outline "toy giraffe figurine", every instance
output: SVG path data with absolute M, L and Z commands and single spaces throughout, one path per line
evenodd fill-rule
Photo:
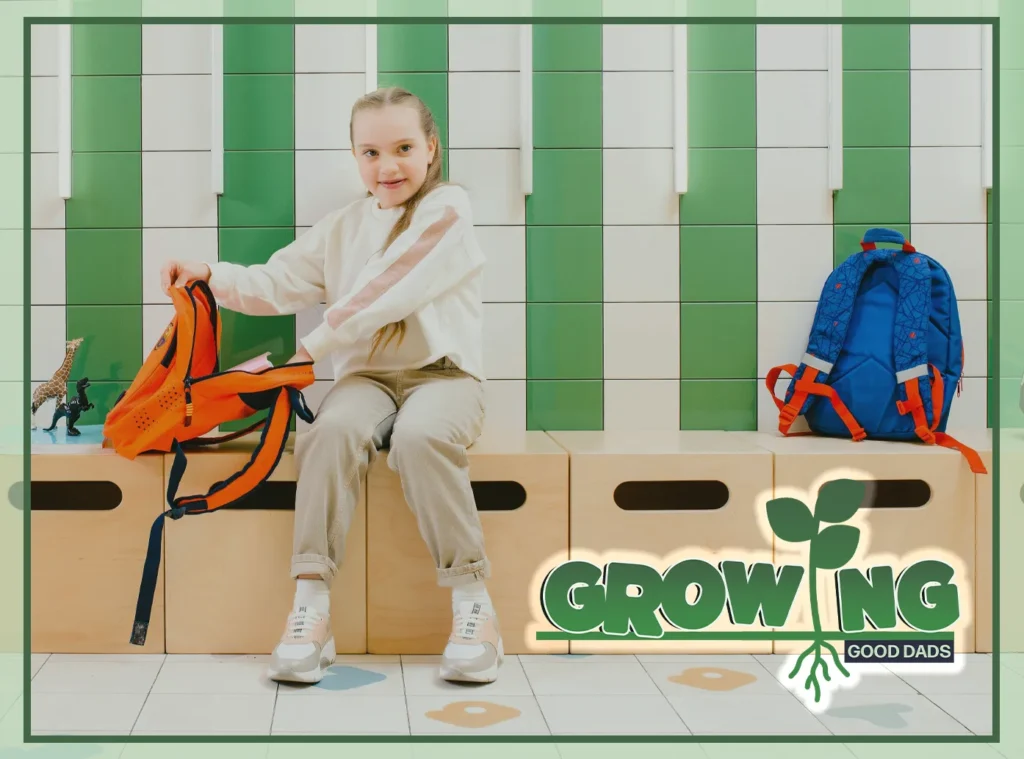
M 75 338 L 66 342 L 66 354 L 63 362 L 50 380 L 42 384 L 33 392 L 31 406 L 31 414 L 33 418 L 38 409 L 49 399 L 55 399 L 58 406 L 66 397 L 68 380 L 77 350 L 83 342 L 83 338 Z

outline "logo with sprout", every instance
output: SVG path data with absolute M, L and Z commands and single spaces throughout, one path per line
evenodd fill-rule
M 676 562 L 663 573 L 648 564 L 611 561 L 602 566 L 585 560 L 569 560 L 549 571 L 541 586 L 541 605 L 548 622 L 558 629 L 536 632 L 536 640 L 808 641 L 809 645 L 799 656 L 788 678 L 795 679 L 810 656 L 811 662 L 803 687 L 821 701 L 821 677 L 831 682 L 829 662 L 845 677 L 851 677 L 832 642 L 843 641 L 845 663 L 932 663 L 953 661 L 953 627 L 961 616 L 954 567 L 939 559 L 919 560 L 897 571 L 890 565 L 873 565 L 866 571 L 846 566 L 855 556 L 860 540 L 860 529 L 848 524 L 865 501 L 866 483 L 851 479 L 835 479 L 819 488 L 813 510 L 799 498 L 781 497 L 767 501 L 767 522 L 778 541 L 809 545 L 807 565 L 721 560 L 717 565 L 695 557 Z M 823 630 L 820 613 L 819 572 L 833 572 L 839 630 Z M 807 582 L 812 629 L 792 630 L 787 624 L 803 582 Z M 707 630 L 727 612 L 733 631 Z M 687 591 L 695 584 L 699 589 L 694 600 L 688 600 Z M 896 631 L 898 621 L 910 630 Z

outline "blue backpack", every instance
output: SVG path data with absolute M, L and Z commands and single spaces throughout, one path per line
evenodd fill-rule
M 964 353 L 956 296 L 948 273 L 938 262 L 919 252 L 897 231 L 873 227 L 863 236 L 862 252 L 852 255 L 832 272 L 823 287 L 806 351 L 799 366 L 790 364 L 773 368 L 765 381 L 779 412 L 779 430 L 783 435 L 798 434 L 789 431 L 796 418 L 803 415 L 811 432 L 830 437 L 873 438 L 898 441 L 921 441 L 961 451 L 975 473 L 987 472 L 978 454 L 945 433 L 950 408 L 962 377 Z M 775 395 L 775 387 L 782 370 L 792 377 L 783 401 Z M 901 249 L 877 249 L 878 241 L 899 244 Z

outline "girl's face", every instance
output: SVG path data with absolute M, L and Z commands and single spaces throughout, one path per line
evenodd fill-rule
M 382 108 L 371 108 L 357 112 L 353 120 L 353 152 L 356 158 L 362 180 L 367 188 L 377 199 L 382 208 L 387 209 L 401 205 L 413 195 L 424 183 L 429 165 L 434 159 L 437 143 L 433 140 L 428 140 L 421 127 L 419 113 L 413 106 L 389 105 Z

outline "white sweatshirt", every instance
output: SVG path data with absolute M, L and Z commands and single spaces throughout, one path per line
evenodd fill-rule
M 248 315 L 288 315 L 324 302 L 327 306 L 322 323 L 301 341 L 315 362 L 331 356 L 336 380 L 358 371 L 415 369 L 447 357 L 471 375 L 483 380 L 482 339 L 482 270 L 485 259 L 474 235 L 472 211 L 467 193 L 456 185 L 441 185 L 421 200 L 408 229 L 397 238 L 382 256 L 384 240 L 401 214 L 401 208 L 382 210 L 374 197 L 366 197 L 330 214 L 289 245 L 275 252 L 266 264 L 246 266 L 225 262 L 210 263 L 210 288 L 221 306 Z M 373 336 L 378 329 L 404 318 L 408 328 L 400 347 L 396 336 L 369 361 Z

